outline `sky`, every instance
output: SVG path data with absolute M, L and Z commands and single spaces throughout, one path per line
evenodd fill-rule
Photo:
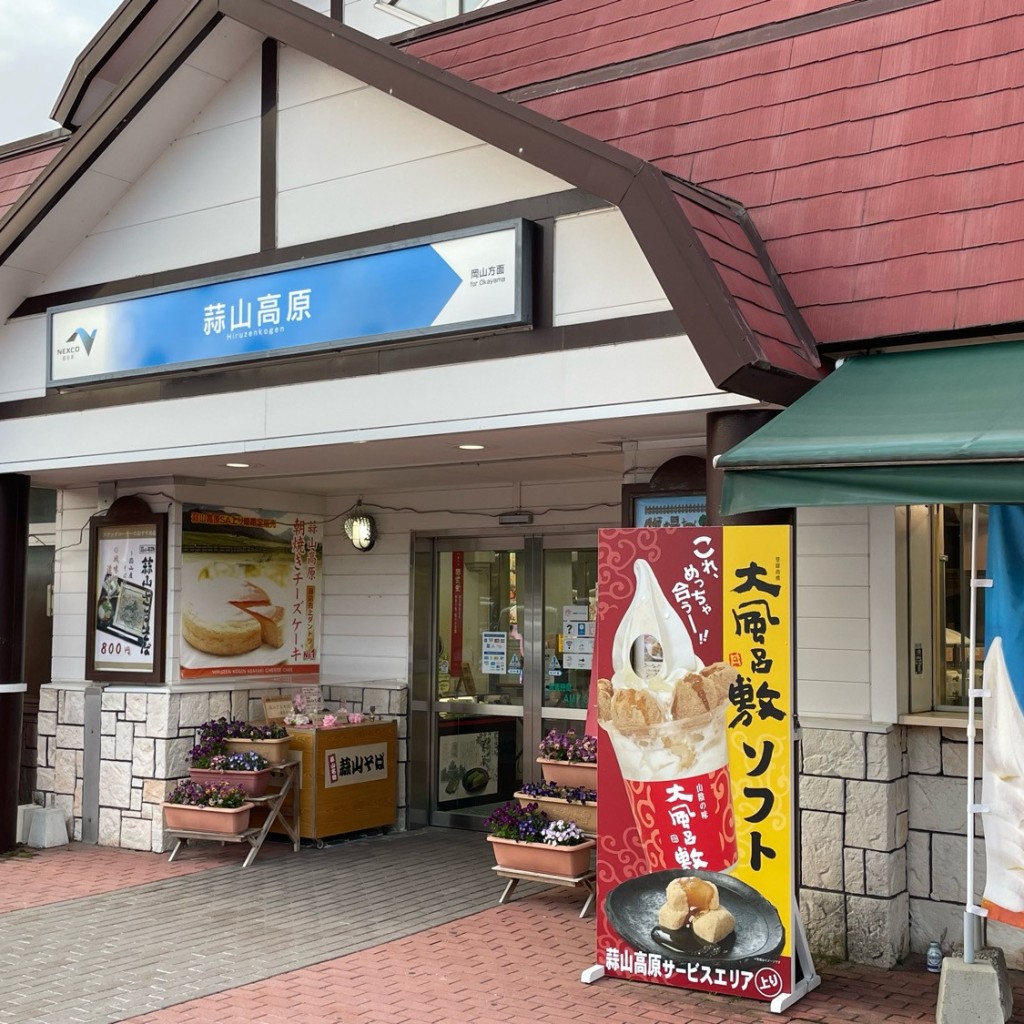
M 120 0 L 0 0 L 0 145 L 57 128 L 49 116 L 74 61 L 88 42 L 119 4 Z

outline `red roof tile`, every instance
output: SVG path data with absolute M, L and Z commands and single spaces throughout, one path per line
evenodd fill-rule
M 530 108 L 744 204 L 820 343 L 1024 321 L 1024 262 L 1011 246 L 1024 237 L 1024 13 L 1018 0 L 938 0 L 772 40 L 761 33 L 730 53 L 684 51 L 685 60 L 663 68 L 627 62 L 689 44 L 696 34 L 707 41 L 841 4 L 728 0 L 710 3 L 628 0 L 553 0 L 494 20 L 409 44 L 410 51 L 487 87 L 506 91 L 537 86 L 522 99 Z M 739 268 L 724 266 L 724 249 L 703 237 L 724 278 Z M 589 71 L 591 76 L 541 88 L 538 82 Z M 607 68 L 604 81 L 596 81 L 602 62 Z
M 0 220 L 4 216 L 62 148 L 63 142 L 0 158 Z

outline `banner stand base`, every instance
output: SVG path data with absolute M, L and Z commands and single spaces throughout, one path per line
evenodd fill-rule
M 600 965 L 594 965 L 583 970 L 581 974 L 580 981 L 585 984 L 590 984 L 599 980 L 605 976 L 605 968 Z
M 792 992 L 777 997 L 770 1002 L 770 1010 L 774 1013 L 780 1013 L 798 1001 L 821 984 L 821 979 L 815 970 L 799 908 L 794 897 L 793 903 L 792 918 L 794 937 L 794 955 L 799 972 L 803 976 L 795 984 Z

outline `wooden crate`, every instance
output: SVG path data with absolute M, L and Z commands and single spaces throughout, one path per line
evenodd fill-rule
M 376 721 L 366 723 L 341 725 L 331 728 L 289 728 L 292 756 L 301 756 L 300 817 L 300 838 L 317 839 L 368 829 L 394 825 L 397 818 L 397 728 L 395 721 Z M 284 813 L 291 810 L 287 804 Z

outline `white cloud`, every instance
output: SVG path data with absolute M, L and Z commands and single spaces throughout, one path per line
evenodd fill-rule
M 119 4 L 119 0 L 0 0 L 0 144 L 50 130 L 58 126 L 49 117 L 64 81 L 79 53 Z

